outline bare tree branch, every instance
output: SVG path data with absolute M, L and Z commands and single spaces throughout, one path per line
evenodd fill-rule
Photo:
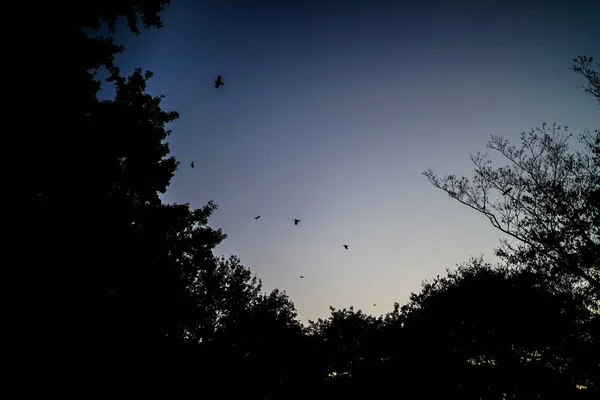
M 592 69 L 593 57 L 580 56 L 573 59 L 573 63 L 570 69 L 576 72 L 581 74 L 585 77 L 587 82 L 581 86 L 584 90 L 584 92 L 593 96 L 597 99 L 600 105 L 600 78 L 598 72 Z M 600 62 L 595 65 L 600 69 Z
M 502 154 L 510 164 L 493 169 L 487 154 L 470 155 L 475 168 L 473 179 L 451 175 L 440 178 L 431 169 L 423 173 L 431 183 L 459 202 L 485 215 L 496 229 L 522 243 L 515 248 L 503 240 L 497 254 L 512 261 L 519 260 L 524 263 L 536 259 L 550 265 L 542 267 L 558 271 L 578 281 L 586 282 L 600 295 L 600 276 L 598 263 L 593 263 L 593 257 L 600 258 L 600 245 L 597 222 L 599 213 L 590 202 L 590 192 L 598 192 L 600 169 L 600 163 L 593 163 L 587 153 L 569 153 L 567 128 L 554 124 L 549 130 L 545 125 L 521 135 L 521 148 L 517 149 L 505 139 L 493 135 L 487 147 Z M 593 151 L 598 140 L 588 135 L 587 139 Z M 494 201 L 493 192 L 499 193 Z

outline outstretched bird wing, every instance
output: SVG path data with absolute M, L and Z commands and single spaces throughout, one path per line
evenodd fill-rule
M 217 80 L 215 82 L 215 88 L 219 88 L 219 86 L 224 84 L 224 81 L 223 83 L 221 75 L 218 75 Z

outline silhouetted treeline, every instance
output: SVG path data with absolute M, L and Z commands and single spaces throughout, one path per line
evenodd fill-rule
M 235 257 L 216 257 L 212 251 L 226 236 L 207 221 L 217 207 L 212 203 L 193 210 L 186 204 L 165 204 L 157 197 L 166 190 L 179 164 L 169 153 L 167 124 L 178 118 L 178 113 L 161 109 L 161 99 L 144 92 L 151 73 L 137 69 L 127 77 L 113 64 L 114 55 L 123 50 L 109 39 L 94 39 L 83 31 L 126 16 L 131 30 L 161 27 L 159 13 L 168 1 L 95 1 L 74 4 L 70 14 L 64 15 L 55 47 L 66 46 L 76 57 L 63 66 L 68 95 L 61 108 L 53 108 L 46 130 L 33 132 L 29 144 L 31 160 L 23 173 L 23 201 L 27 206 L 14 233 L 20 253 L 10 266 L 6 284 L 10 301 L 6 327 L 8 355 L 4 360 L 8 370 L 25 378 L 31 388 L 44 392 L 42 381 L 50 381 L 63 393 L 80 384 L 89 391 L 129 386 L 138 388 L 138 395 L 158 385 L 208 398 L 285 399 L 316 398 L 597 399 L 600 374 L 600 319 L 598 315 L 598 256 L 600 137 L 597 131 L 587 136 L 587 148 L 578 159 L 556 151 L 565 163 L 564 180 L 548 181 L 542 168 L 528 181 L 508 175 L 501 179 L 491 169 L 480 168 L 477 183 L 471 189 L 449 179 L 446 186 L 431 174 L 430 179 L 456 199 L 482 212 L 494 223 L 489 203 L 478 203 L 484 196 L 464 196 L 472 189 L 499 190 L 512 207 L 529 213 L 525 223 L 510 232 L 525 244 L 517 248 L 504 247 L 498 251 L 507 264 L 496 267 L 474 259 L 444 276 L 426 282 L 407 304 L 377 318 L 352 309 L 332 310 L 329 318 L 301 325 L 292 301 L 282 291 L 263 292 L 261 282 Z M 103 65 L 111 73 L 107 83 L 116 85 L 116 97 L 109 101 L 97 100 L 100 85 L 93 72 Z M 592 95 L 597 79 L 589 58 L 579 58 L 575 70 L 588 78 Z M 550 136 L 541 136 L 545 147 L 565 148 Z

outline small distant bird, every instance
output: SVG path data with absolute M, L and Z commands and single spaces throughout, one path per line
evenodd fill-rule
M 304 276 L 300 276 L 301 279 L 304 279 L 306 277 Z
M 374 308 L 376 305 L 377 304 L 373 304 Z
M 195 166 L 195 164 L 193 160 L 190 164 L 191 168 L 194 168 Z
M 260 215 L 257 216 L 253 218 L 256 220 L 257 220 L 261 217 L 260 216 Z
M 218 88 L 222 85 L 224 85 L 224 81 L 223 83 L 221 75 L 218 75 L 217 80 L 215 82 L 215 88 Z
M 301 220 L 297 219 L 296 219 L 292 220 L 294 221 L 294 225 L 299 225 L 297 224 L 301 222 Z
M 506 195 L 512 191 L 512 187 L 507 189 L 501 194 Z
M 349 248 L 349 245 L 343 245 L 344 248 L 347 249 Z

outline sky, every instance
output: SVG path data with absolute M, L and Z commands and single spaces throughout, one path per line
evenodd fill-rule
M 286 292 L 296 306 L 300 321 L 328 317 L 330 305 L 338 309 L 351 306 L 376 316 L 392 311 L 394 301 L 405 305 L 411 292 L 419 292 L 422 281 L 442 274 L 475 255 L 496 263 L 493 251 L 501 235 L 485 217 L 455 201 L 431 185 L 421 173 L 430 168 L 439 173 L 473 176 L 469 153 L 484 152 L 491 133 L 518 141 L 519 134 L 546 122 L 567 125 L 573 134 L 600 127 L 600 115 L 595 99 L 582 93 L 580 76 L 569 70 L 572 58 L 581 55 L 600 56 L 600 4 L 597 0 L 411 1 L 290 1 L 174 0 L 163 13 L 164 28 L 142 32 L 139 36 L 121 33 L 116 37 L 126 50 L 115 59 L 124 74 L 136 67 L 155 72 L 147 92 L 163 96 L 162 109 L 180 112 L 180 118 L 169 125 L 171 152 L 181 163 L 163 200 L 200 208 L 212 199 L 219 207 L 209 222 L 213 228 L 221 228 L 229 237 L 214 251 L 218 256 L 234 254 L 262 280 L 265 291 L 277 288 Z M 220 73 L 226 85 L 216 89 L 213 82 Z M 107 83 L 103 96 L 110 97 L 111 90 Z

